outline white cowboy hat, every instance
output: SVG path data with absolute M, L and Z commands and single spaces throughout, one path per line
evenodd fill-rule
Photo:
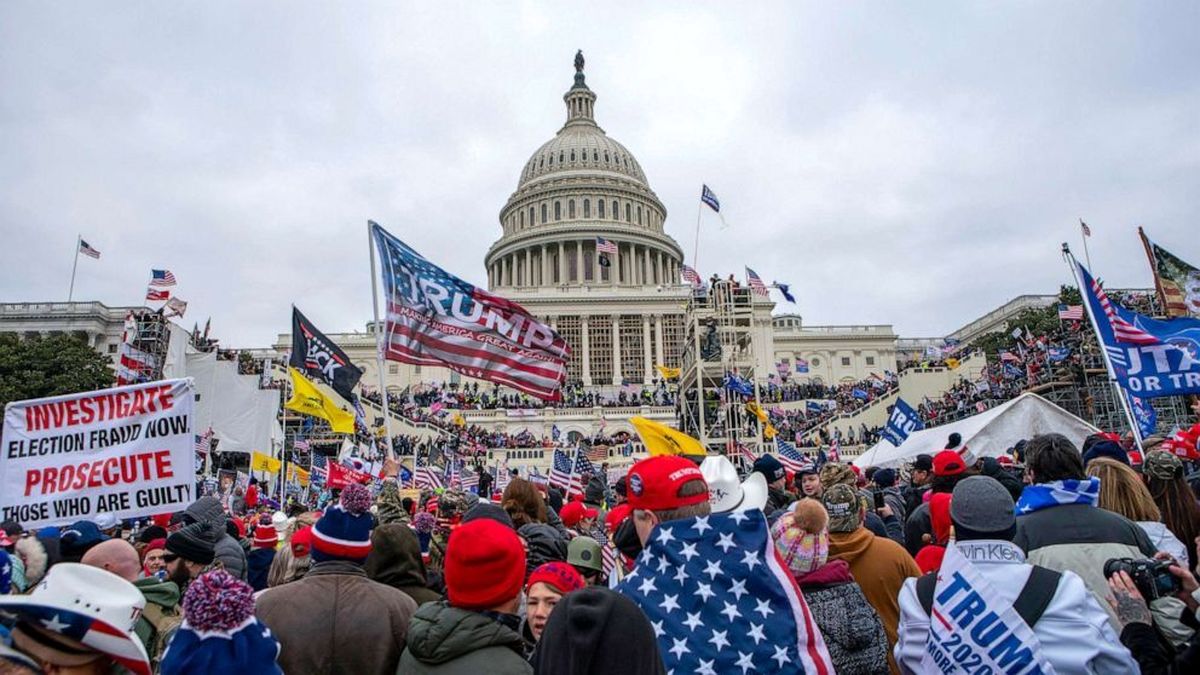
M 703 476 L 709 487 L 709 499 L 713 513 L 721 513 L 765 508 L 768 497 L 768 488 L 765 477 L 759 473 L 751 473 L 744 482 L 740 481 L 735 466 L 723 455 L 713 455 L 705 458 L 700 467 Z
M 151 675 L 150 662 L 143 644 L 133 630 L 145 604 L 144 596 L 135 586 L 114 574 L 99 568 L 76 563 L 61 563 L 51 567 L 44 578 L 29 595 L 18 596 L 8 595 L 0 596 L 0 609 L 13 613 L 35 629 L 60 635 L 76 644 L 108 656 L 136 675 Z

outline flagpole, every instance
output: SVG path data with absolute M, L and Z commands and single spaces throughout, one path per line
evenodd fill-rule
M 699 275 L 698 252 L 699 239 L 703 202 L 701 201 L 698 205 L 697 212 L 696 227 L 694 245 L 693 266 L 696 270 L 697 275 Z
M 373 222 L 368 219 L 368 235 L 370 268 L 372 291 L 372 302 L 376 347 L 376 356 L 378 376 L 384 422 L 387 455 L 389 459 L 396 460 L 390 430 L 390 411 L 384 373 L 384 362 L 382 346 L 382 331 L 378 309 L 378 279 L 376 271 L 374 238 L 372 230 Z M 416 468 L 416 450 L 414 444 L 413 459 L 413 472 Z
M 75 282 L 78 259 L 80 245 L 82 240 L 81 238 L 81 234 L 78 234 L 76 244 L 69 291 L 68 302 L 71 302 L 73 298 L 73 287 Z
M 1100 330 L 1090 302 L 1083 294 L 1092 292 L 1084 284 L 1082 277 L 1079 272 L 1079 266 L 1070 251 L 1068 246 L 1065 242 L 1062 247 L 1063 256 L 1070 266 L 1081 294 L 1081 299 L 1093 329 L 1109 377 L 1109 381 L 1119 402 L 1128 422 L 1138 451 L 1143 452 L 1143 442 L 1139 427 L 1131 409 L 1128 398 L 1118 382 Z

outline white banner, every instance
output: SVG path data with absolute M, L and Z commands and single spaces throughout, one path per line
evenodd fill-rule
M 28 529 L 94 519 L 100 514 L 112 514 L 119 519 L 179 511 L 192 502 L 195 479 L 195 433 L 193 425 L 194 394 L 191 379 L 175 379 L 42 399 L 9 403 L 5 408 L 0 465 L 0 520 L 16 520 Z

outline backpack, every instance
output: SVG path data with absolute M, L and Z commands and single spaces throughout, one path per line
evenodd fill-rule
M 154 672 L 158 672 L 159 663 L 172 637 L 183 621 L 183 614 L 179 606 L 166 608 L 154 603 L 147 603 L 140 616 L 149 623 L 153 630 L 149 641 L 148 652 Z
M 1060 572 L 1034 565 L 1026 582 L 1013 603 L 1013 608 L 1031 630 L 1048 607 L 1057 589 L 1058 583 L 1062 576 Z M 925 574 L 916 581 L 916 590 L 918 599 L 926 615 L 931 613 L 936 583 L 937 571 Z
M 836 672 L 840 675 L 851 675 L 884 673 L 888 671 L 888 645 L 885 631 L 877 612 L 866 600 L 858 584 L 851 582 L 837 585 L 805 588 L 802 592 L 810 610 L 822 634 Z

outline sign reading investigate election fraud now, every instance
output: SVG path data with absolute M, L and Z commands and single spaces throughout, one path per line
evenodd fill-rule
M 94 519 L 101 514 L 110 514 L 119 519 L 179 511 L 194 500 L 195 464 L 193 421 L 193 383 L 191 378 L 159 381 L 63 396 L 10 403 L 5 408 L 0 464 L 0 520 L 16 520 L 28 529 Z

